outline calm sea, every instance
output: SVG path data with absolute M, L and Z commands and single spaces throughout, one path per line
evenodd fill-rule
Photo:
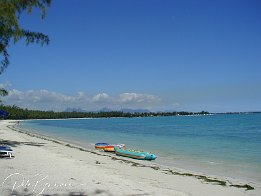
M 22 124 L 25 128 L 66 141 L 71 141 L 76 144 L 90 148 L 97 142 L 118 143 L 124 143 L 127 147 L 149 151 L 155 153 L 158 157 L 155 162 L 170 167 L 176 167 L 197 172 L 249 181 L 261 183 L 261 114 L 223 114 L 221 115 L 195 116 L 156 117 L 140 118 L 108 118 L 92 119 L 58 120 L 38 120 L 26 121 Z

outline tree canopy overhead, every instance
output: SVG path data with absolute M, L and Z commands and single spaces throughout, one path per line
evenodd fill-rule
M 43 33 L 37 32 L 33 32 L 29 30 L 25 29 L 20 26 L 19 21 L 20 17 L 23 12 L 31 13 L 34 8 L 39 8 L 41 11 L 41 18 L 43 19 L 46 14 L 46 7 L 49 7 L 51 3 L 51 0 L 0 0 L 0 58 L 1 56 L 0 65 L 0 76 L 8 66 L 10 64 L 9 59 L 8 47 L 10 46 L 10 42 L 12 41 L 16 42 L 23 38 L 25 38 L 27 44 L 34 43 L 38 43 L 42 45 L 49 43 L 49 37 Z

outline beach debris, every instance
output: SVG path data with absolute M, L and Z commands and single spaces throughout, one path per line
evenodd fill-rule
M 249 190 L 254 190 L 254 187 L 250 186 L 252 185 L 244 184 L 246 185 L 232 184 L 232 183 L 228 181 L 222 180 L 215 178 L 207 177 L 209 176 L 195 174 L 189 173 L 184 173 L 176 171 L 170 170 L 172 169 L 166 169 L 168 170 L 163 170 L 165 174 L 170 174 L 183 176 L 194 177 L 200 180 L 202 180 L 202 182 L 210 183 L 222 186 L 227 186 L 241 188 L 245 188 L 247 192 Z

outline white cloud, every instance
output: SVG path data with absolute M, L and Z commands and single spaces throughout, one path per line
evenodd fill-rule
M 176 102 L 171 105 L 174 106 L 177 107 L 175 106 L 180 106 L 180 103 Z
M 8 82 L 4 82 L 6 83 L 0 83 L 0 88 L 5 88 L 3 89 L 10 87 L 12 85 Z
M 91 99 L 95 102 L 100 102 L 107 101 L 111 98 L 110 97 L 107 93 L 101 93 L 96 95 Z
M 14 89 L 9 91 L 9 95 L 3 98 L 4 104 L 9 105 L 16 105 L 20 107 L 32 109 L 51 110 L 62 111 L 69 107 L 72 108 L 80 108 L 85 110 L 90 111 L 98 110 L 104 107 L 110 108 L 115 110 L 123 108 L 128 108 L 135 109 L 140 108 L 147 109 L 151 109 L 155 106 L 159 105 L 161 102 L 160 98 L 153 95 L 148 94 L 130 93 L 123 93 L 115 96 L 111 96 L 105 92 L 94 95 L 87 95 L 81 91 L 76 93 L 76 95 L 72 96 L 46 90 L 35 90 L 21 91 Z
M 83 98 L 85 95 L 85 93 L 81 91 L 80 90 L 77 94 L 79 98 Z
M 156 97 L 152 95 L 145 94 L 129 93 L 123 93 L 118 97 L 120 97 L 119 101 L 125 103 L 150 103 L 159 101 L 159 98 Z

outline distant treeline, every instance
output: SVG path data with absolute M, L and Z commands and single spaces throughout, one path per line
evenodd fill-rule
M 210 113 L 206 111 L 198 112 L 188 112 L 184 111 L 178 112 L 157 112 L 135 113 L 127 113 L 119 111 L 101 112 L 61 112 L 47 111 L 33 110 L 25 109 L 15 106 L 10 106 L 0 105 L 0 110 L 3 110 L 8 112 L 9 114 L 8 119 L 52 119 L 73 118 L 100 118 L 121 117 L 144 117 L 163 116 L 167 116 L 188 115 L 205 115 Z

